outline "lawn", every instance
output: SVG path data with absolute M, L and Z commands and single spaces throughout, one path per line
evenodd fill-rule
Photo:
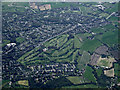
M 82 46 L 82 42 L 81 42 L 79 38 L 78 40 L 78 37 L 74 35 L 74 48 L 80 48 Z
M 92 72 L 93 72 L 93 69 L 91 67 L 87 66 L 83 75 L 83 77 L 84 77 L 86 81 L 91 82 L 95 82 L 96 84 L 96 78 L 94 76 Z
M 16 42 L 21 43 L 25 41 L 24 38 L 20 37 L 17 37 L 16 40 Z
M 89 84 L 85 84 L 87 85 L 83 85 L 71 86 L 67 86 L 62 88 L 72 88 L 70 89 L 74 88 L 72 89 L 76 88 L 80 89 L 81 88 L 98 88 L 98 86 L 97 85 Z
M 92 40 L 89 40 L 89 39 L 85 41 L 81 47 L 82 50 L 90 51 L 92 54 L 94 52 L 96 48 L 102 45 L 102 43 L 96 39 Z
M 3 47 L 11 42 L 9 41 L 11 40 L 3 40 L 2 47 Z
M 104 29 L 103 29 L 99 27 L 95 28 L 92 28 L 91 31 L 95 33 L 104 33 Z
M 9 80 L 2 80 L 2 83 L 0 83 L 0 88 L 5 86 L 11 81 Z M 2 85 L 1 86 L 1 84 L 2 84 Z
M 109 46 L 113 46 L 113 45 L 118 43 L 118 33 L 116 32 L 112 32 L 110 33 L 105 33 L 102 38 L 102 41 L 108 45 Z
M 74 84 L 79 84 L 84 83 L 84 79 L 82 77 L 76 76 L 68 76 L 70 77 L 65 77 L 72 82 Z
M 90 54 L 88 52 L 84 51 L 82 55 L 81 60 L 78 61 L 79 64 L 85 64 L 89 62 L 90 58 Z
M 90 58 L 90 56 L 88 52 L 84 51 L 83 50 L 82 56 L 78 56 L 77 61 L 78 63 L 77 68 L 80 70 L 86 67 L 84 66 L 89 62 Z
M 101 68 L 97 69 L 96 68 L 96 72 L 99 77 L 103 74 L 103 69 Z
M 77 55 L 78 57 L 78 50 L 76 50 L 73 54 L 72 59 L 73 61 L 73 63 L 76 58 Z
M 2 4 L 2 8 L 3 12 L 24 12 L 26 10 L 25 7 L 29 7 L 29 3 L 27 2 L 16 2 L 13 4 L 12 4 L 13 2 L 3 2 Z M 8 5 L 12 5 L 12 6 L 8 6 Z
M 115 76 L 116 76 L 120 77 L 120 65 L 118 63 L 114 63 Z
M 107 8 L 107 9 L 105 9 L 105 11 L 109 12 L 109 13 L 117 12 L 118 11 L 118 3 L 115 4 L 114 5 L 113 4 L 111 8 Z M 106 5 L 106 6 L 108 6 Z M 110 6 L 111 6 L 111 5 Z

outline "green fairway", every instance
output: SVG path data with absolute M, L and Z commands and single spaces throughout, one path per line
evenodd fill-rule
M 74 48 L 80 48 L 82 46 L 82 42 L 78 39 L 78 37 L 74 35 Z

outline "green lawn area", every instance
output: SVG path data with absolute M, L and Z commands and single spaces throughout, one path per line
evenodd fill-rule
M 84 66 L 89 62 L 90 58 L 90 56 L 88 52 L 84 51 L 83 52 L 81 57 L 79 56 L 77 60 L 78 63 L 77 68 L 80 70 L 86 67 Z
M 36 57 L 33 57 L 33 56 L 35 56 L 38 52 L 36 53 L 36 51 L 38 51 L 40 48 L 34 48 L 34 49 L 24 54 L 24 55 L 19 58 L 17 61 L 22 63 L 23 65 L 25 65 L 25 62 L 28 62 L 30 60 L 31 60 Z M 29 59 L 30 57 L 31 59 Z M 35 52 L 35 53 L 34 52 Z M 32 57 L 33 57 L 33 58 Z
M 93 73 L 93 69 L 91 67 L 87 66 L 86 65 L 85 73 L 83 74 L 83 78 L 84 77 L 86 81 L 91 82 L 95 82 L 96 84 L 96 79 L 93 74 L 92 71 Z
M 2 4 L 2 8 L 3 12 L 18 12 L 16 11 L 20 12 L 24 12 L 26 9 L 25 8 L 26 6 L 29 7 L 29 3 L 27 2 L 16 2 L 13 4 L 12 4 L 13 2 L 3 2 Z M 8 6 L 8 5 L 12 5 L 12 6 Z
M 56 38 L 54 38 L 44 43 L 45 48 L 46 47 L 51 46 L 56 46 L 54 45 L 58 42 L 56 42 Z
M 68 40 L 66 44 L 62 45 L 64 46 L 60 48 L 61 50 L 67 47 L 69 46 L 67 45 L 73 45 L 73 43 L 74 39 L 69 39 L 71 40 Z
M 16 37 L 16 42 L 21 43 L 25 41 L 24 38 L 20 37 L 18 37 L 17 39 Z
M 96 39 L 92 40 L 89 40 L 89 39 L 85 41 L 81 47 L 82 50 L 91 51 L 89 52 L 94 52 L 96 48 L 102 45 L 102 43 Z
M 65 77 L 72 82 L 74 84 L 79 84 L 84 83 L 84 79 L 82 77 L 76 76 L 68 76 L 70 77 Z
M 118 30 L 115 26 L 111 24 L 108 24 L 102 27 L 108 31 L 112 30 L 111 31 L 115 30 L 113 29 Z M 117 19 L 117 21 L 118 21 L 118 20 Z
M 94 31 L 94 29 L 96 33 L 96 30 L 98 33 L 100 31 L 101 33 L 101 30 L 103 34 L 101 35 L 99 35 L 95 36 L 95 38 L 100 40 L 102 42 L 106 44 L 111 47 L 111 46 L 115 46 L 113 45 L 118 44 L 118 29 L 114 26 L 112 24 L 108 24 L 110 25 L 107 25 L 103 27 L 105 29 L 99 29 L 101 28 L 95 29 L 95 28 L 91 29 Z M 108 32 L 103 32 L 104 31 L 106 31 Z
M 67 37 L 70 35 L 67 34 L 65 35 L 61 35 L 48 41 L 44 43 L 44 46 L 48 47 L 51 46 L 55 46 L 57 43 L 57 47 L 61 47 L 67 40 Z
M 99 15 L 105 18 L 110 15 L 106 14 L 108 13 L 102 13 Z
M 119 18 L 114 16 L 111 16 L 109 19 L 109 21 L 114 21 L 112 22 L 117 21 L 118 21 Z
M 86 40 L 87 38 L 86 39 L 87 35 L 85 34 L 80 33 L 75 35 L 77 36 L 77 37 L 82 39 L 82 41 Z
M 64 53 L 68 52 L 66 51 L 71 51 L 73 46 L 73 43 L 69 43 L 71 44 L 65 48 L 62 49 L 58 51 L 59 53 L 58 54 L 59 56 L 63 54 L 66 55 Z M 63 45 L 63 47 L 64 47 L 64 46 Z
M 9 43 L 10 43 L 10 40 L 3 40 L 2 44 L 2 48 L 3 47 Z
M 67 86 L 62 88 L 79 88 L 77 89 L 84 88 L 98 88 L 98 86 L 96 85 L 90 84 L 86 84 L 88 85 L 84 85 L 72 86 Z
M 83 52 L 83 56 L 82 54 L 81 60 L 80 60 L 77 62 L 82 64 L 83 62 L 84 64 L 89 62 L 90 58 L 90 54 L 88 52 L 84 51 Z
M 105 11 L 109 12 L 110 13 L 117 12 L 118 10 L 118 3 L 117 3 L 113 5 L 112 6 L 113 7 L 105 9 Z M 109 4 L 108 2 L 107 4 Z M 111 6 L 111 4 L 109 5 Z M 106 6 L 107 6 L 107 5 L 106 4 Z
M 97 28 L 92 28 L 91 31 L 95 33 L 104 33 L 104 29 L 103 29 L 99 27 Z
M 82 46 L 82 42 L 78 39 L 78 37 L 74 35 L 74 48 L 80 48 Z
M 118 44 L 118 31 L 113 31 L 115 32 L 110 31 L 105 33 L 104 33 L 101 39 L 101 41 L 109 46 L 113 46 L 114 44 Z
M 28 7 L 29 6 L 29 2 L 16 2 L 15 6 L 27 6 Z
M 120 65 L 117 63 L 115 63 L 114 66 L 114 70 L 115 76 L 119 76 L 120 78 Z
M 60 35 L 62 36 L 58 39 L 57 40 L 57 48 L 61 47 L 67 40 L 67 37 L 70 35 Z
M 3 87 L 8 87 L 10 80 L 2 80 L 2 86 L 0 83 L 0 88 Z
M 103 74 L 103 69 L 101 68 L 97 69 L 96 68 L 96 72 L 99 77 Z
M 76 58 L 77 55 L 78 57 L 78 50 L 76 50 L 73 54 L 72 59 L 73 61 L 73 63 Z
M 102 60 L 101 59 L 100 64 L 104 66 L 108 66 L 108 61 L 106 60 Z

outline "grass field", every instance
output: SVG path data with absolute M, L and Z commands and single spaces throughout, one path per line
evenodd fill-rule
M 96 48 L 102 45 L 102 43 L 96 39 L 92 40 L 89 40 L 89 39 L 85 41 L 81 47 L 82 50 L 91 51 L 89 52 L 94 52 Z
M 16 3 L 10 2 L 3 2 L 2 5 L 2 11 L 5 12 L 24 12 L 26 10 L 25 7 L 29 7 L 29 3 L 27 2 L 14 2 Z
M 120 65 L 116 63 L 114 65 L 115 76 L 116 76 L 120 77 Z
M 86 64 L 88 64 L 90 59 L 90 56 L 88 52 L 84 51 L 83 50 L 83 55 L 80 57 L 79 55 L 80 59 L 79 57 L 78 62 L 77 68 L 80 69 L 78 70 L 85 69 Z
M 2 80 L 2 84 L 1 82 L 2 85 L 0 85 L 0 88 L 8 87 L 9 85 L 10 80 Z
M 93 74 L 92 71 L 93 73 L 93 69 L 91 67 L 87 66 L 85 70 L 85 74 L 84 72 L 83 77 L 84 77 L 86 81 L 91 82 L 95 82 L 96 84 L 96 79 Z
M 11 42 L 9 41 L 11 40 L 3 40 L 2 47 L 3 47 Z
M 120 65 L 118 63 L 114 63 L 114 74 L 117 78 L 117 83 L 120 83 Z
M 69 80 L 74 84 L 79 84 L 84 83 L 84 79 L 82 77 L 74 76 L 68 76 L 70 77 L 65 77 Z
M 96 36 L 95 38 L 100 40 L 101 42 L 106 44 L 111 47 L 111 46 L 115 46 L 113 45 L 118 44 L 118 29 L 117 29 L 112 25 L 106 25 L 103 30 L 105 30 L 103 31 L 107 30 L 107 32 L 103 32 L 103 34 L 101 35 Z M 103 29 L 98 29 L 101 30 Z
M 84 88 L 98 88 L 98 86 L 96 85 L 90 84 L 86 84 L 88 85 L 82 85 L 74 86 L 70 86 L 66 87 L 68 86 L 62 88 L 72 88 L 70 89 L 74 88 L 72 89 L 77 88 L 75 89 L 79 88 L 77 89 Z
M 113 45 L 118 43 L 118 32 L 116 30 L 115 32 L 111 32 L 103 34 L 102 41 L 105 43 L 109 46 L 113 46 Z M 114 38 L 114 39 L 113 40 L 113 38 Z
M 96 68 L 96 72 L 98 76 L 101 76 L 103 73 L 103 69 L 101 68 L 97 69 Z
M 104 10 L 110 13 L 112 13 L 118 11 L 118 3 L 115 4 L 111 6 L 113 7 L 109 8 L 107 8 Z M 108 3 L 104 3 L 108 5 L 106 6 L 110 6 L 112 5 Z
M 75 34 L 74 36 L 74 48 L 80 48 L 82 45 L 82 41 L 81 43 L 80 39 L 78 39 L 78 38 Z
M 18 37 L 16 38 L 16 42 L 21 43 L 25 41 L 24 38 Z

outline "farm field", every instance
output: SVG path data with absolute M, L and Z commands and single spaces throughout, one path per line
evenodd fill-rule
M 79 84 L 84 83 L 84 79 L 82 77 L 74 76 L 70 76 L 72 77 L 67 77 L 67 79 L 71 81 L 73 84 Z

